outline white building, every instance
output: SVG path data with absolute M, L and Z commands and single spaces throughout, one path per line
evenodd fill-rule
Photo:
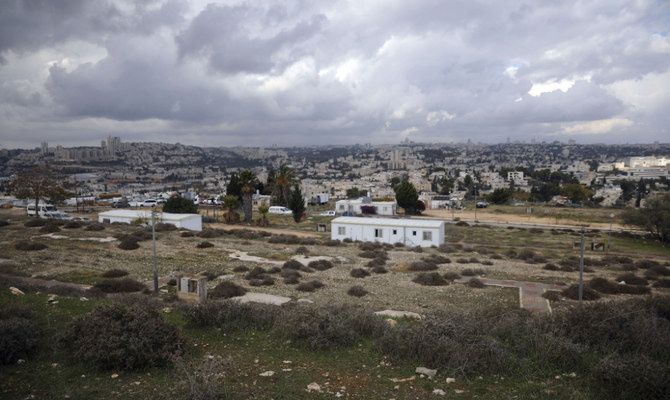
M 379 242 L 393 244 L 398 242 L 410 246 L 419 246 L 423 247 L 438 246 L 444 243 L 444 221 L 436 220 L 412 219 L 371 218 L 349 217 L 339 217 L 332 220 L 331 225 L 331 239 L 336 240 L 348 239 L 369 242 Z
M 103 212 L 98 214 L 98 219 L 100 223 L 107 223 L 120 222 L 130 224 L 140 219 L 148 225 L 151 225 L 151 211 L 123 210 L 114 210 Z M 158 223 L 166 223 L 174 225 L 178 228 L 183 228 L 195 231 L 202 231 L 202 215 L 197 214 L 158 213 L 156 214 L 156 219 Z
M 369 198 L 360 198 L 356 199 L 340 200 L 336 202 L 336 206 L 335 210 L 338 215 L 358 215 L 363 213 L 361 207 L 366 206 L 370 206 L 374 207 L 377 215 L 396 215 L 397 205 L 396 201 L 390 202 L 373 201 Z

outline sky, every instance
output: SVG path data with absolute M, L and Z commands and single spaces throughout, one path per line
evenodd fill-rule
M 588 143 L 670 143 L 670 0 L 551 0 L 533 1 L 465 0 L 265 1 L 161 0 L 3 0 L 0 9 L 0 148 L 35 148 L 43 141 L 66 146 L 99 145 L 109 134 L 130 141 L 178 143 L 201 146 L 286 146 L 370 143 L 393 144 L 403 141 L 442 143 L 458 142 L 553 141 Z

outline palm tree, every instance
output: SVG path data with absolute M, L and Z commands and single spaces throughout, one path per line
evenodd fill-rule
M 285 165 L 282 165 L 276 175 L 272 193 L 273 203 L 277 205 L 288 207 L 289 200 L 291 192 L 291 186 L 298 183 L 297 175 L 295 170 Z
M 234 195 L 228 195 L 223 198 L 222 203 L 223 208 L 227 210 L 224 214 L 224 219 L 227 224 L 231 224 L 239 222 L 239 216 L 236 211 L 239 206 L 239 198 Z
M 258 211 L 262 214 L 258 221 L 258 226 L 265 227 L 269 226 L 269 222 L 267 218 L 267 215 L 269 210 L 269 206 L 265 205 L 263 205 L 258 207 Z
M 244 215 L 244 221 L 248 223 L 252 221 L 252 196 L 255 190 L 256 183 L 257 177 L 252 171 L 248 170 L 244 170 L 239 174 L 238 181 L 241 188 L 242 200 Z

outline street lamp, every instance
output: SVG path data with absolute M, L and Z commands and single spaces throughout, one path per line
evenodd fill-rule
M 475 205 L 474 218 L 474 222 L 476 223 L 478 222 L 477 217 L 477 189 L 476 184 L 474 188 L 475 194 Z
M 610 216 L 610 226 L 609 230 L 608 239 L 607 249 L 609 252 L 610 248 L 610 243 L 612 230 L 612 226 L 614 214 L 612 213 L 608 216 Z
M 452 240 L 450 241 L 454 242 L 455 232 L 455 219 L 454 215 L 455 207 L 455 202 L 453 199 L 450 201 L 452 212 Z

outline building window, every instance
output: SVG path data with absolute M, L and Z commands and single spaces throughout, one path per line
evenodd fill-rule
M 427 241 L 431 241 L 432 239 L 432 232 L 428 231 L 424 231 L 423 234 L 423 240 Z
M 393 235 L 396 235 L 397 234 L 397 230 L 394 229 L 393 231 Z
M 415 236 L 417 235 L 417 231 L 412 231 L 412 235 Z
M 345 227 L 338 227 L 338 235 L 344 235 L 346 234 Z
M 375 231 L 375 238 L 381 238 L 383 234 L 383 230 L 380 228 L 376 228 Z

